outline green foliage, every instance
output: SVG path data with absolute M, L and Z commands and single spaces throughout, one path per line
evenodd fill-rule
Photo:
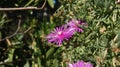
M 49 13 L 46 15 L 50 15 L 48 20 L 47 16 L 42 16 L 40 15 L 44 14 L 44 9 L 38 11 L 34 10 L 18 11 L 5 11 L 7 12 L 1 11 L 0 14 L 0 66 L 3 67 L 55 67 L 67 67 L 67 64 L 70 63 L 74 62 L 78 60 L 83 60 L 89 62 L 91 62 L 94 66 L 95 67 L 119 67 L 120 65 L 120 35 L 120 4 L 115 3 L 115 0 L 64 0 L 60 1 L 61 5 L 52 15 Z M 49 43 L 47 42 L 46 37 L 50 32 L 52 30 L 57 26 L 61 26 L 67 22 L 71 19 L 75 19 L 76 18 L 82 20 L 84 20 L 88 25 L 88 26 L 84 28 L 84 32 L 82 33 L 75 33 L 75 35 L 68 41 L 64 41 L 63 45 L 60 47 L 56 47 L 55 44 Z M 4 2 L 0 2 L 0 6 L 3 7 L 26 7 L 30 6 L 39 7 L 43 4 L 44 0 L 21 0 L 13 2 L 4 0 L 2 1 Z M 48 10 L 50 10 L 48 12 L 55 8 L 54 0 L 47 0 L 49 6 Z
M 53 8 L 54 8 L 54 0 L 48 0 L 49 5 Z

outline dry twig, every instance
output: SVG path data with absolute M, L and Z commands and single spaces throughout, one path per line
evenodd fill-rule
M 19 20 L 18 25 L 16 30 L 13 34 L 2 39 L 0 39 L 0 41 L 2 41 L 10 38 L 16 35 L 18 32 L 20 28 L 21 20 Z
M 22 10 L 39 10 L 43 9 L 46 3 L 46 0 L 45 0 L 43 4 L 40 8 L 36 7 L 24 7 L 12 8 L 0 8 L 0 11 L 9 11 Z

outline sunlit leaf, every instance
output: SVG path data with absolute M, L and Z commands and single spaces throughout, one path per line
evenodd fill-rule
M 48 0 L 48 2 L 51 8 L 54 8 L 54 0 Z

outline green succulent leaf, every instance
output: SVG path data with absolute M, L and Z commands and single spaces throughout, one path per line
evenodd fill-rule
M 48 2 L 51 8 L 54 8 L 54 0 L 48 0 Z

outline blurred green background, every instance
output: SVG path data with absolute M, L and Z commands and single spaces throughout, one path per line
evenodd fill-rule
M 41 8 L 43 5 L 43 8 L 39 10 L 34 10 L 36 9 L 30 10 L 18 10 L 10 11 L 12 10 L 5 11 L 1 10 L 0 13 L 0 67 L 68 67 L 68 63 L 76 62 L 78 60 L 83 60 L 87 62 L 91 62 L 94 66 L 95 67 L 120 67 L 120 4 L 115 0 L 1 0 L 0 3 L 0 9 L 3 8 L 9 8 L 30 7 L 34 7 Z M 52 31 L 55 27 L 60 26 L 66 23 L 71 19 L 75 19 L 76 18 L 80 20 L 84 20 L 88 25 L 88 27 L 84 28 L 84 32 L 82 33 L 77 33 L 68 41 L 64 41 L 61 47 L 56 47 L 55 44 L 49 43 L 47 41 L 45 37 Z

